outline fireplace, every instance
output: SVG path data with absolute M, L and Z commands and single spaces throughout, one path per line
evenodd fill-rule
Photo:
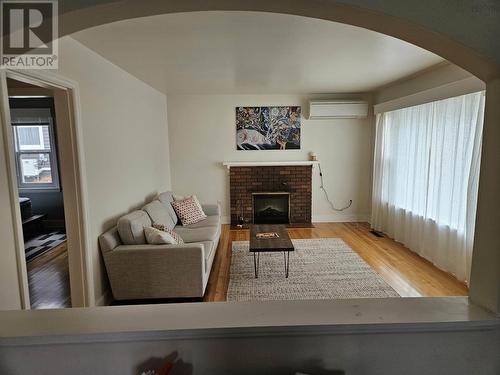
M 290 194 L 287 192 L 258 192 L 252 193 L 253 203 L 253 223 L 258 224 L 289 224 L 290 200 L 289 202 Z
M 235 226 L 239 224 L 247 225 L 254 222 L 254 195 L 260 195 L 264 193 L 287 194 L 288 202 L 288 211 L 284 222 L 293 225 L 306 225 L 311 223 L 312 199 L 312 165 L 278 165 L 274 166 L 230 166 L 230 193 L 231 225 Z

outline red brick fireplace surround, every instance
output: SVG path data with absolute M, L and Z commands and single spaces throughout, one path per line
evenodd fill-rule
M 232 166 L 230 169 L 230 203 L 231 225 L 237 225 L 239 216 L 243 216 L 245 224 L 252 223 L 253 217 L 253 193 L 272 192 L 285 192 L 289 193 L 289 214 L 290 224 L 311 224 L 312 198 L 312 165 L 291 165 L 289 166 Z

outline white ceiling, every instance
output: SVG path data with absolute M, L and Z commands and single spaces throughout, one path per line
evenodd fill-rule
M 169 14 L 123 21 L 97 27 L 73 34 L 74 38 L 112 62 L 159 90 L 169 94 L 291 94 L 367 92 L 441 62 L 442 58 L 418 47 L 388 36 L 357 27 L 316 19 L 279 14 L 252 12 L 222 12 L 217 11 Z

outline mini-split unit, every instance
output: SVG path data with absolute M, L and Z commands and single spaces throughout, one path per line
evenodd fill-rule
M 365 118 L 368 116 L 368 102 L 363 100 L 313 100 L 309 102 L 309 119 L 313 120 L 322 119 L 342 119 Z

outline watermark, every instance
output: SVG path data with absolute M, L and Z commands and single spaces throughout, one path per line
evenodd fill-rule
M 1 0 L 0 13 L 1 28 L 0 49 L 0 64 L 2 68 L 17 69 L 58 69 L 58 7 L 57 0 L 24 1 L 10 0 Z

